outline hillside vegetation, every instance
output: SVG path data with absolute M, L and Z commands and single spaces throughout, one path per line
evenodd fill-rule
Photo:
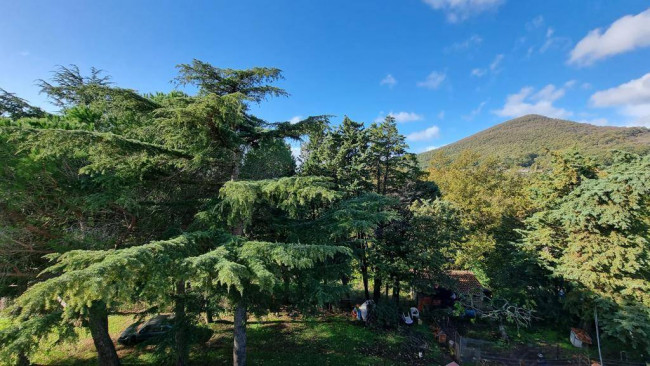
M 195 60 L 180 66 L 175 82 L 194 91 L 144 94 L 114 85 L 96 68 L 87 77 L 75 66 L 56 68 L 50 81 L 39 81 L 43 91 L 61 111 L 48 114 L 10 92 L 0 93 L 0 289 L 6 309 L 0 312 L 0 365 L 50 364 L 119 366 L 124 364 L 189 365 L 201 364 L 264 365 L 332 365 L 447 364 L 450 357 L 475 357 L 443 343 L 439 351 L 433 331 L 451 338 L 482 336 L 491 357 L 538 365 L 536 339 L 555 352 L 566 344 L 570 330 L 597 315 L 597 331 L 605 350 L 624 351 L 632 359 L 645 360 L 650 353 L 650 284 L 648 230 L 650 219 L 650 156 L 620 151 L 596 156 L 609 149 L 648 150 L 648 129 L 604 128 L 531 116 L 508 122 L 454 145 L 470 145 L 452 161 L 436 154 L 424 172 L 391 114 L 368 126 L 346 117 L 335 125 L 323 114 L 294 123 L 266 121 L 251 113 L 253 104 L 288 93 L 274 84 L 283 77 L 279 68 L 230 69 Z M 488 152 L 509 159 L 577 145 L 584 149 L 541 154 L 533 169 L 509 168 Z M 285 141 L 302 139 L 298 165 Z M 158 315 L 170 315 L 136 329 L 129 324 Z M 416 304 L 422 315 L 414 322 L 406 316 Z M 476 279 L 469 290 L 456 270 Z M 125 346 L 114 341 L 122 333 L 127 341 L 142 344 Z M 530 337 L 519 337 L 528 328 Z
M 458 155 L 462 150 L 471 150 L 482 156 L 492 155 L 516 164 L 527 165 L 538 155 L 543 153 L 547 150 L 561 150 L 575 147 L 585 155 L 607 157 L 612 149 L 618 149 L 643 154 L 650 152 L 650 129 L 639 127 L 620 127 L 598 126 L 551 118 L 539 115 L 526 115 L 497 125 L 443 147 L 420 154 L 419 159 L 422 165 L 426 166 L 434 154 L 442 153 L 452 158 Z

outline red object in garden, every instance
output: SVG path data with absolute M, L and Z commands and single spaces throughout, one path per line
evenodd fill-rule
M 583 345 L 590 345 L 592 344 L 592 340 L 588 333 L 585 330 L 577 328 L 571 328 L 570 339 L 572 344 L 577 347 L 583 347 Z

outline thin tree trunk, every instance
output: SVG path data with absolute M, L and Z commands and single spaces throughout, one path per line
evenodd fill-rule
M 213 323 L 214 319 L 212 308 L 210 302 L 210 294 L 209 292 L 204 296 L 203 301 L 205 311 L 206 323 L 208 324 Z M 205 283 L 204 284 L 207 289 L 211 283 L 212 283 L 213 279 L 211 275 L 209 275 Z
M 366 260 L 365 254 L 363 254 L 361 260 L 361 272 L 364 289 L 365 299 L 368 300 L 370 299 L 368 277 L 368 266 Z
M 377 273 L 375 273 L 375 276 L 373 286 L 373 299 L 376 304 L 380 301 L 381 297 L 382 281 L 379 277 Z
M 290 279 L 288 274 L 284 274 L 286 275 L 283 275 L 283 279 L 284 299 L 284 305 L 286 305 L 290 304 Z
M 214 319 L 213 314 L 208 297 L 207 296 L 203 298 L 203 304 L 205 312 L 205 318 L 206 324 L 208 324 L 213 323 Z
M 231 181 L 237 181 L 240 173 L 240 165 L 242 156 L 242 152 L 239 148 L 234 151 L 233 152 L 233 157 L 231 175 Z
M 399 279 L 395 278 L 393 288 L 393 300 L 394 300 L 396 305 L 399 305 L 400 297 L 400 283 Z
M 246 346 L 247 338 L 246 333 L 247 307 L 243 300 L 242 300 L 235 306 L 234 323 L 234 336 L 233 359 L 233 366 L 246 366 Z
M 389 173 L 388 167 L 389 169 L 388 164 L 389 158 L 387 155 L 386 160 L 386 166 L 384 170 L 384 174 L 383 181 L 382 190 L 380 193 L 383 195 L 385 195 L 387 191 L 388 171 Z
M 18 359 L 16 365 L 19 366 L 30 366 L 31 364 L 28 357 L 22 352 L 18 355 Z
M 247 338 L 246 331 L 247 309 L 246 305 L 243 299 L 240 299 L 238 303 L 235 306 L 233 336 L 233 366 L 246 366 L 246 348 Z M 237 150 L 233 152 L 233 166 L 231 174 L 231 181 L 237 181 L 240 173 L 241 150 Z M 239 221 L 232 230 L 232 235 L 243 236 L 243 221 Z
M 175 314 L 175 323 L 176 327 L 174 341 L 177 354 L 176 365 L 179 366 L 184 366 L 188 364 L 189 354 L 188 334 L 187 329 L 185 306 L 185 282 L 182 280 L 177 282 L 176 287 Z
M 98 364 L 101 366 L 114 366 L 121 365 L 113 343 L 108 331 L 108 315 L 106 305 L 102 302 L 94 302 L 89 309 L 89 326 L 93 340 L 95 346 L 98 354 Z
M 348 291 L 349 277 L 346 275 L 341 275 L 341 281 L 342 285 L 346 288 L 346 291 L 344 295 L 344 298 L 340 300 L 339 304 L 343 309 L 348 310 L 351 308 L 351 296 L 349 290 Z

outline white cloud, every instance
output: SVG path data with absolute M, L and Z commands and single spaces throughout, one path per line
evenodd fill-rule
M 555 32 L 553 28 L 549 27 L 547 30 L 545 38 L 546 38 L 545 42 L 539 49 L 539 53 L 544 53 L 548 50 L 555 47 L 568 48 L 571 44 L 571 39 L 564 37 L 554 37 Z
M 404 123 L 408 122 L 419 121 L 423 119 L 423 116 L 414 112 L 408 112 L 402 111 L 397 113 L 391 112 L 387 115 L 393 117 L 397 123 Z M 375 118 L 374 122 L 382 122 L 385 118 L 383 111 Z
M 448 22 L 453 23 L 461 22 L 471 17 L 484 12 L 497 9 L 505 0 L 422 0 L 433 9 L 443 11 L 446 15 Z
M 397 84 L 397 80 L 390 74 L 388 74 L 380 81 L 380 85 L 388 85 L 390 89 L 391 88 L 395 85 Z
M 493 60 L 488 67 L 484 68 L 476 68 L 472 69 L 471 74 L 472 76 L 479 77 L 479 78 L 486 75 L 488 71 L 493 74 L 497 74 L 502 70 L 499 67 L 504 58 L 504 54 L 497 54 Z
M 592 119 L 583 119 L 578 122 L 590 124 L 598 126 L 605 126 L 609 124 L 609 121 L 605 118 L 596 118 Z
M 632 80 L 616 87 L 594 93 L 591 97 L 591 101 L 594 106 L 601 107 L 623 105 L 627 105 L 650 104 L 650 72 L 638 79 Z
M 629 81 L 616 87 L 594 93 L 590 99 L 591 103 L 597 107 L 619 107 L 619 113 L 629 118 L 635 119 L 630 125 L 641 125 L 646 126 L 650 125 L 650 72 L 640 78 Z
M 434 71 L 428 75 L 424 81 L 417 82 L 417 86 L 426 88 L 431 89 L 437 89 L 446 78 L 446 74 Z
M 573 79 L 572 80 L 568 80 L 570 81 L 565 82 L 564 87 L 567 88 L 571 88 L 576 85 L 577 81 Z
M 504 55 L 502 54 L 498 54 L 490 65 L 489 67 L 491 72 L 498 72 L 498 68 L 500 65 L 504 57 Z
M 538 16 L 534 18 L 530 21 L 526 23 L 526 29 L 529 31 L 539 28 L 544 25 L 544 18 L 542 15 L 538 15 Z
M 476 68 L 472 70 L 471 73 L 472 76 L 480 77 L 484 76 L 487 72 L 487 70 L 486 69 Z
M 389 115 L 395 118 L 396 122 L 401 123 L 414 121 L 418 121 L 423 119 L 423 116 L 415 113 L 413 112 L 407 112 L 401 111 L 403 112 L 393 113 L 389 113 Z
M 533 53 L 535 48 L 532 46 L 528 48 L 526 57 L 529 58 Z
M 643 127 L 650 128 L 650 117 L 648 117 L 643 119 L 642 119 L 631 122 L 628 125 L 627 123 L 627 127 Z
M 553 103 L 565 95 L 565 88 L 556 88 L 554 85 L 550 84 L 535 93 L 533 87 L 524 87 L 518 93 L 508 95 L 505 103 L 502 109 L 494 110 L 493 113 L 503 117 L 517 117 L 528 114 L 539 114 L 550 117 L 561 118 L 565 118 L 571 116 L 572 112 L 562 108 L 555 107 Z
M 546 101 L 553 102 L 561 98 L 565 95 L 565 88 L 556 88 L 553 84 L 549 84 L 533 95 L 529 98 L 534 101 Z
M 587 82 L 585 82 L 581 84 L 581 88 L 587 90 L 592 88 L 592 84 Z
M 438 116 L 437 114 L 438 119 L 443 120 L 445 117 L 445 112 L 446 111 L 442 110 L 438 113 Z
M 547 29 L 546 38 L 550 38 L 552 37 L 554 33 L 554 29 L 551 27 L 550 27 Z
M 424 130 L 418 131 L 412 133 L 407 135 L 406 138 L 411 141 L 425 141 L 440 137 L 440 131 L 439 127 L 434 125 Z
M 445 48 L 444 52 L 448 53 L 454 51 L 464 51 L 477 46 L 481 44 L 483 40 L 479 35 L 474 34 L 467 39 L 461 42 L 454 43 L 450 46 Z
M 433 150 L 438 148 L 442 146 L 438 146 L 430 145 L 431 146 L 427 146 L 421 149 L 420 152 L 425 152 Z
M 293 117 L 288 121 L 292 124 L 293 124 L 297 123 L 303 120 L 303 116 L 299 115 L 297 115 Z
M 487 100 L 480 103 L 477 108 L 471 111 L 470 114 L 466 115 L 463 116 L 463 119 L 468 120 L 473 120 L 476 116 L 480 114 L 482 110 L 487 103 L 488 102 Z
M 599 60 L 618 54 L 630 51 L 639 48 L 650 46 L 650 9 L 636 15 L 627 15 L 615 21 L 604 33 L 600 27 L 591 31 L 580 41 L 577 44 L 571 52 L 568 63 L 580 66 L 590 65 Z

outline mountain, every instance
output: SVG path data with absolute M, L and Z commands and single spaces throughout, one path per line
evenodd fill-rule
M 611 150 L 616 149 L 643 154 L 650 153 L 650 129 L 641 127 L 621 127 L 599 126 L 551 118 L 539 115 L 526 115 L 515 119 L 504 122 L 443 147 L 422 153 L 418 157 L 422 165 L 426 166 L 433 155 L 438 153 L 442 153 L 452 158 L 464 150 L 471 150 L 483 156 L 492 155 L 501 158 L 505 161 L 521 165 L 527 165 L 538 155 L 542 154 L 547 150 L 560 150 L 572 148 L 576 148 L 585 155 L 605 157 Z

